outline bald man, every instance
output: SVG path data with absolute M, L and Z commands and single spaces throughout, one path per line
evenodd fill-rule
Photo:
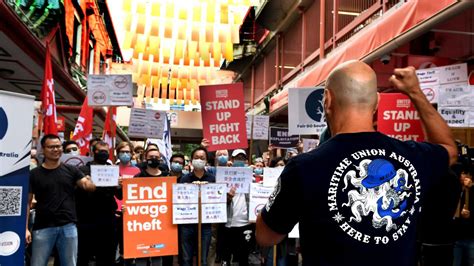
M 303 265 L 387 265 L 400 266 L 415 265 L 416 224 L 421 211 L 421 203 L 433 184 L 441 181 L 448 167 L 456 161 L 457 150 L 448 126 L 422 93 L 413 67 L 395 69 L 390 81 L 398 90 L 408 96 L 417 110 L 424 128 L 427 142 L 400 141 L 376 132 L 373 126 L 373 116 L 377 109 L 378 97 L 375 72 L 366 64 L 359 61 L 348 61 L 333 70 L 327 80 L 324 98 L 324 109 L 333 137 L 316 149 L 293 158 L 286 166 L 273 193 L 258 218 L 256 236 L 260 245 L 267 246 L 277 244 L 299 222 Z

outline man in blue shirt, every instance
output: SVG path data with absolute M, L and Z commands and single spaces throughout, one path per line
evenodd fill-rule
M 324 106 L 332 137 L 317 149 L 293 158 L 282 172 L 275 190 L 257 220 L 257 241 L 262 245 L 272 245 L 279 242 L 299 221 L 303 265 L 415 265 L 416 225 L 426 191 L 430 189 L 432 184 L 443 177 L 448 167 L 456 161 L 457 151 L 449 127 L 421 91 L 414 67 L 395 69 L 390 80 L 395 87 L 410 98 L 418 112 L 425 131 L 427 142 L 422 143 L 411 141 L 403 142 L 376 132 L 373 126 L 373 116 L 377 109 L 378 98 L 375 72 L 365 63 L 358 61 L 349 61 L 339 66 L 329 75 L 324 96 Z

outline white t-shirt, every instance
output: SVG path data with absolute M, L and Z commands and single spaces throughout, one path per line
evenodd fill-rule
M 240 227 L 245 226 L 249 224 L 248 217 L 248 208 L 246 203 L 245 194 L 241 193 L 236 193 L 233 198 L 232 200 L 232 204 L 233 212 L 232 220 L 227 221 L 226 226 L 227 227 Z

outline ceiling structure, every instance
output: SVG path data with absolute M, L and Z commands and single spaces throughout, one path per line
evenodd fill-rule
M 114 27 L 123 57 L 123 66 L 112 65 L 111 73 L 132 73 L 133 82 L 137 84 L 137 103 L 157 102 L 164 99 L 168 99 L 179 104 L 191 102 L 195 104 L 199 99 L 198 85 L 232 83 L 234 72 L 219 70 L 224 60 L 228 62 L 233 61 L 233 45 L 239 43 L 239 28 L 250 6 L 258 5 L 258 1 L 245 0 L 118 0 L 108 2 L 108 7 L 111 14 Z

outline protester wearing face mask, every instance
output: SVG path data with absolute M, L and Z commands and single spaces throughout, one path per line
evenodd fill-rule
M 191 173 L 181 178 L 180 183 L 191 183 L 199 181 L 204 182 L 215 183 L 215 176 L 205 170 L 205 167 L 207 163 L 207 150 L 202 147 L 194 149 L 191 155 L 191 162 L 193 169 Z M 179 226 L 180 234 L 180 243 L 182 250 L 182 266 L 193 266 L 193 255 L 197 252 L 198 248 L 197 238 L 198 232 L 197 224 L 184 224 Z M 203 266 L 207 266 L 207 260 L 211 237 L 211 224 L 201 224 L 201 246 L 202 244 L 201 262 Z
M 254 174 L 254 182 L 259 183 L 263 181 L 263 175 L 264 167 L 263 159 L 261 158 L 256 158 L 254 164 L 253 172 Z
M 227 213 L 227 222 L 223 231 L 223 237 L 224 241 L 223 246 L 223 261 L 228 265 L 236 262 L 244 266 L 249 265 L 248 260 L 249 254 L 255 246 L 255 228 L 254 224 L 249 223 L 249 194 L 239 193 L 235 193 L 235 188 L 233 188 L 228 192 Z M 237 149 L 232 152 L 232 159 L 233 167 L 247 167 L 247 155 L 245 150 Z
M 180 154 L 174 154 L 170 159 L 170 176 L 176 176 L 177 178 L 177 183 L 180 183 L 181 178 L 183 175 L 183 173 L 185 161 L 184 155 Z
M 115 212 L 117 209 L 117 204 L 115 200 L 115 196 L 119 196 L 119 191 L 118 187 L 98 187 L 94 192 L 88 192 L 76 189 L 76 207 L 78 220 L 77 224 L 78 232 L 78 266 L 87 265 L 92 261 L 95 256 L 96 265 L 111 265 L 115 262 L 116 244 L 115 238 L 116 224 Z M 101 140 L 96 142 L 93 148 L 93 161 L 79 169 L 88 176 L 91 172 L 91 165 L 111 165 L 108 161 L 109 155 L 109 145 Z
M 80 153 L 79 148 L 76 142 L 72 140 L 67 140 L 69 141 L 64 141 L 62 145 L 63 145 L 63 153 L 66 154 L 75 155 L 79 155 Z
M 133 151 L 133 146 L 130 142 L 124 141 L 116 145 L 116 153 L 119 160 L 118 167 L 119 165 L 119 184 L 121 185 L 123 179 L 132 178 L 136 175 L 140 173 L 140 169 L 132 165 Z M 122 206 L 122 202 L 121 197 L 115 197 L 117 204 L 116 216 L 117 226 L 117 240 L 119 247 L 119 253 L 122 258 L 123 256 L 123 223 Z

